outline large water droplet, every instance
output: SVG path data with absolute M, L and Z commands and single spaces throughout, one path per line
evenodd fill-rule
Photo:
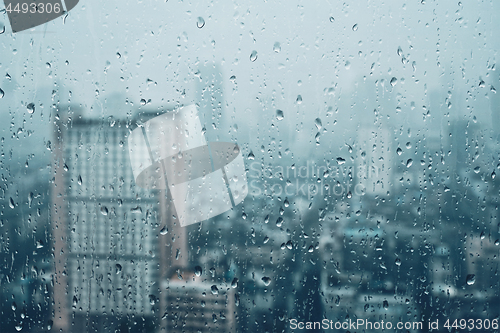
M 329 21 L 333 23 L 335 20 L 333 16 L 332 15 L 329 19 Z
M 27 109 L 28 113 L 33 114 L 35 111 L 35 107 L 34 103 L 30 103 L 27 105 Z
M 336 160 L 338 164 L 339 165 L 343 165 L 346 161 L 344 158 L 340 157 L 339 156 Z
M 201 276 L 202 272 L 202 268 L 200 266 L 196 266 L 194 270 L 195 275 L 197 276 Z
M 201 29 L 202 28 L 204 27 L 205 23 L 204 19 L 202 17 L 198 17 L 197 20 L 197 27 Z
M 107 216 L 108 214 L 108 210 L 106 206 L 102 206 L 100 210 L 102 215 Z
M 14 198 L 10 197 L 9 202 L 9 207 L 13 209 L 15 208 L 15 204 L 13 199 Z
M 115 267 L 115 273 L 117 274 L 121 273 L 122 269 L 122 266 L 120 264 L 116 264 Z
M 383 307 L 386 311 L 389 307 L 389 304 L 387 300 L 384 300 L 383 303 Z
M 315 120 L 315 124 L 318 130 L 320 130 L 322 127 L 322 122 L 320 118 L 316 118 Z
M 412 166 L 413 162 L 413 160 L 412 159 L 408 159 L 406 165 L 407 168 L 410 168 Z
M 283 120 L 284 118 L 284 113 L 283 111 L 278 109 L 277 111 L 276 109 L 276 116 L 277 120 Z
M 0 98 L 3 98 L 5 94 L 3 90 L 0 88 Z
M 250 56 L 250 60 L 253 62 L 255 62 L 257 59 L 257 51 L 256 50 L 252 51 L 252 52 Z
M 273 47 L 273 51 L 277 53 L 279 53 L 281 50 L 281 46 L 279 42 L 275 42 Z
M 211 288 L 212 295 L 213 293 L 214 295 L 218 294 L 218 289 L 216 285 L 212 285 Z
M 353 31 L 357 31 L 358 29 L 358 24 L 354 24 L 352 28 Z
M 269 277 L 263 277 L 262 280 L 264 282 L 265 286 L 269 286 L 271 282 L 271 278 Z
M 239 279 L 235 278 L 232 280 L 231 287 L 233 288 L 237 288 L 238 284 L 238 280 Z
M 395 86 L 397 82 L 397 78 L 395 77 L 393 77 L 390 81 L 391 86 L 395 87 L 393 86 Z
M 476 281 L 475 274 L 469 274 L 468 276 L 467 274 L 466 281 L 467 285 L 473 285 Z

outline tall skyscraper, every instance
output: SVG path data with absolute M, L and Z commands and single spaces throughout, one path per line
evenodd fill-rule
M 395 153 L 392 148 L 393 141 L 389 129 L 382 126 L 376 128 L 372 126 L 363 126 L 359 129 L 358 136 L 358 140 L 360 149 L 360 153 L 357 158 L 358 160 L 356 174 L 358 178 L 358 183 L 362 184 L 367 194 L 380 195 L 387 194 L 392 184 L 394 171 L 393 164 L 393 156 Z
M 142 190 L 135 185 L 126 144 L 126 140 L 132 124 L 126 121 L 85 119 L 77 115 L 72 118 L 65 116 L 70 108 L 61 108 L 55 124 L 54 161 L 54 185 L 52 195 L 52 219 L 55 250 L 54 319 L 53 331 L 80 332 L 91 330 L 95 332 L 113 332 L 126 317 L 153 318 L 151 297 L 152 289 L 157 280 L 158 257 L 157 252 L 157 228 L 160 221 L 159 217 L 158 200 L 154 192 Z

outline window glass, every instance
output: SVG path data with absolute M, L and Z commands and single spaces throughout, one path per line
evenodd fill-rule
M 500 221 L 499 217 L 500 175 L 500 76 L 496 67 L 499 48 L 500 3 L 496 1 L 368 1 L 143 1 L 45 0 L 41 1 L 5 0 L 0 6 L 0 324 L 2 332 L 313 332 L 450 331 L 496 332 L 500 313 Z

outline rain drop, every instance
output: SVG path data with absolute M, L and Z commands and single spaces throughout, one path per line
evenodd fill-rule
M 202 272 L 202 268 L 200 266 L 196 266 L 194 270 L 194 274 L 197 276 L 201 276 Z
M 413 160 L 412 159 L 408 159 L 406 165 L 407 168 L 410 168 L 412 166 L 413 162 Z
M 202 17 L 198 17 L 197 20 L 197 27 L 201 29 L 202 28 L 205 26 L 205 22 L 203 18 Z
M 237 288 L 238 284 L 238 278 L 234 278 L 232 281 L 231 286 L 233 288 Z
M 315 124 L 318 130 L 320 130 L 322 127 L 322 122 L 320 118 L 316 118 L 315 120 Z
M 212 294 L 217 295 L 218 293 L 218 289 L 216 285 L 212 285 L 211 288 L 211 290 Z
M 115 273 L 117 274 L 121 273 L 122 269 L 122 266 L 120 264 L 116 264 L 115 267 Z
M 100 210 L 102 215 L 107 216 L 108 214 L 108 210 L 106 206 L 102 206 Z
M 279 53 L 281 50 L 281 46 L 279 42 L 275 42 L 273 47 L 273 51 L 277 53 Z
M 0 88 L 0 98 L 3 98 L 5 94 L 3 90 Z
M 276 112 L 276 116 L 277 120 L 283 120 L 284 116 L 284 112 L 281 110 L 277 110 Z
M 352 28 L 353 31 L 357 31 L 358 29 L 358 24 L 354 24 Z
M 78 185 L 82 185 L 82 178 L 80 174 L 78 177 L 77 183 L 78 181 Z
M 383 303 L 383 307 L 386 311 L 389 307 L 389 304 L 387 300 L 384 300 Z
M 397 82 L 397 78 L 395 77 L 393 77 L 390 81 L 391 86 L 395 87 L 393 86 L 395 86 Z
M 10 197 L 9 203 L 9 207 L 12 209 L 16 208 L 15 207 L 15 205 L 14 201 L 12 197 Z
M 253 50 L 250 56 L 250 60 L 253 62 L 255 62 L 257 59 L 257 51 L 254 50 L 254 52 Z
M 476 282 L 475 275 L 473 274 L 469 274 L 468 276 L 467 274 L 466 281 L 467 285 L 472 285 Z
M 251 150 L 247 157 L 249 160 L 254 160 L 255 158 L 255 156 Z
M 27 110 L 29 114 L 33 114 L 35 111 L 35 107 L 34 103 L 29 103 L 27 106 Z
M 329 19 L 329 20 L 332 24 L 335 20 L 333 16 L 332 15 Z
M 340 157 L 339 156 L 336 160 L 338 164 L 339 165 L 343 165 L 346 161 L 344 158 Z
M 398 155 L 401 155 L 403 151 L 402 150 L 402 149 L 398 147 L 396 152 L 397 152 Z
M 271 282 L 271 278 L 269 277 L 263 277 L 262 280 L 264 282 L 265 286 L 269 286 Z

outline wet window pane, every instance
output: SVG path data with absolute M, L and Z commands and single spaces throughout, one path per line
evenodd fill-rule
M 500 76 L 497 69 L 500 3 L 493 1 L 367 1 L 195 2 L 191 1 L 101 2 L 90 0 L 49 0 L 39 3 L 5 0 L 0 6 L 0 302 L 1 332 L 390 332 L 497 332 L 500 313 L 500 221 L 499 217 L 500 173 Z

